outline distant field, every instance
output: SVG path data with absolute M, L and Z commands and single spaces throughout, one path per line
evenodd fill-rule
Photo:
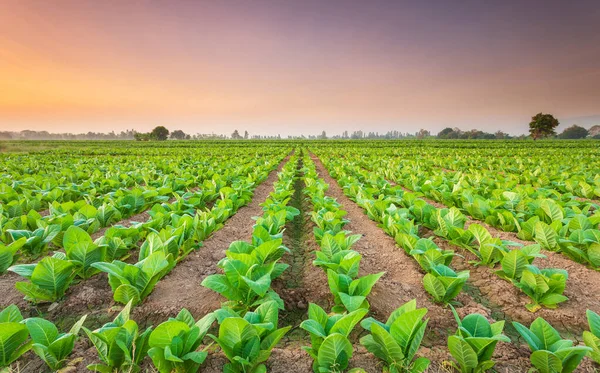
M 415 298 L 417 307 L 427 309 L 422 344 L 415 355 L 431 359 L 430 372 L 452 372 L 449 362 L 456 358 L 456 349 L 447 347 L 458 327 L 450 305 L 461 318 L 478 312 L 491 322 L 505 321 L 503 333 L 511 339 L 490 347 L 497 372 L 526 372 L 530 367 L 530 348 L 512 322 L 528 326 L 540 316 L 557 330 L 546 334 L 584 346 L 583 332 L 590 330 L 586 311 L 600 312 L 600 141 L 428 140 L 376 141 L 227 141 L 0 141 L 0 311 L 14 303 L 25 317 L 42 317 L 66 331 L 85 314 L 85 327 L 92 331 L 113 320 L 128 302 L 140 331 L 175 318 L 184 307 L 196 321 L 214 311 L 216 319 L 207 332 L 217 335 L 233 320 L 267 334 L 289 326 L 265 363 L 269 372 L 310 372 L 314 369 L 312 356 L 300 347 L 311 346 L 317 357 L 320 328 L 304 320 L 315 317 L 314 303 L 329 313 L 357 315 L 354 331 L 335 337 L 337 352 L 316 360 L 318 365 L 333 359 L 339 372 L 359 367 L 370 373 L 382 371 L 381 361 L 366 349 L 368 333 L 358 320 L 371 317 L 383 322 L 399 307 Z M 86 365 L 101 363 L 97 350 L 84 332 L 64 362 L 74 371 L 86 371 Z M 10 365 L 16 373 L 52 371 L 30 350 Z M 221 372 L 229 361 L 217 343 L 210 347 L 200 372 Z M 586 356 L 575 372 L 593 372 L 599 366 Z M 139 362 L 144 371 L 153 372 L 157 363 L 144 353 Z M 10 323 L 0 318 L 0 342 Z M 586 348 L 573 349 L 573 360 L 587 354 Z M 342 361 L 353 352 L 347 369 Z M 260 312 L 270 306 L 268 318 Z M 205 337 L 202 346 L 212 341 Z

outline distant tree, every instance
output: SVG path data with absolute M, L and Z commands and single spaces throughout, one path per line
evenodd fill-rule
M 172 132 L 170 136 L 171 139 L 182 140 L 186 139 L 186 135 L 187 136 L 182 130 L 176 130 Z
M 162 126 L 157 126 L 151 131 L 150 135 L 152 139 L 156 140 L 163 141 L 167 140 L 169 134 L 169 130 L 166 127 Z
M 137 131 L 134 135 L 134 139 L 137 141 L 149 141 L 153 139 L 152 134 L 150 133 L 139 133 Z
M 500 130 L 498 130 L 494 135 L 496 139 L 503 139 L 508 138 L 508 134 L 507 134 Z
M 555 128 L 559 125 L 559 121 L 552 115 L 548 114 L 539 113 L 534 116 L 529 124 L 529 131 L 533 139 L 536 140 L 539 138 L 542 138 L 556 135 Z
M 319 139 L 327 139 L 327 136 L 326 131 L 322 131 L 321 136 L 320 134 Z
M 235 140 L 240 139 L 242 139 L 242 137 L 239 133 L 237 129 L 232 133 L 231 138 Z
M 440 131 L 437 135 L 438 138 L 446 139 L 449 138 L 450 134 L 451 134 L 455 131 L 451 128 L 447 127 Z
M 564 139 L 579 139 L 586 138 L 589 134 L 588 130 L 580 126 L 576 125 L 572 125 L 564 130 L 559 136 L 559 138 Z
M 419 129 L 421 130 L 416 133 L 416 138 L 419 139 L 423 139 L 430 136 L 430 131 L 423 129 Z M 391 134 L 391 138 L 396 138 L 398 137 L 393 134 Z
M 248 140 L 247 139 L 249 138 L 249 134 L 248 131 L 245 131 L 244 134 L 244 139 Z
M 591 127 L 588 132 L 590 137 L 596 138 L 596 136 L 600 136 L 600 125 L 595 125 Z

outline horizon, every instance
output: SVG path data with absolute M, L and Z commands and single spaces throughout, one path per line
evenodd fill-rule
M 0 131 L 20 131 L 24 129 L 54 133 L 119 132 L 132 129 L 144 133 L 159 125 L 189 133 L 231 134 L 234 129 L 256 135 L 340 134 L 344 131 L 383 132 L 396 131 L 413 133 L 423 128 L 434 134 L 446 127 L 493 132 L 501 130 L 511 135 L 527 134 L 530 118 L 538 112 L 553 113 L 560 121 L 559 131 L 574 124 L 587 128 L 600 123 L 600 47 L 600 2 L 588 0 L 566 3 L 559 1 L 508 1 L 447 3 L 440 1 L 425 4 L 414 1 L 333 1 L 279 2 L 275 1 L 175 2 L 163 3 L 147 1 L 112 4 L 89 1 L 63 0 L 52 3 L 24 0 L 0 5 Z

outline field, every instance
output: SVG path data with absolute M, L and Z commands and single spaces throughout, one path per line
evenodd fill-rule
M 540 372 L 600 372 L 600 169 L 600 141 L 322 141 L 14 142 L 0 142 L 0 312 L 0 367 L 14 372 L 95 371 L 152 372 L 422 372 L 527 372 L 533 364 Z

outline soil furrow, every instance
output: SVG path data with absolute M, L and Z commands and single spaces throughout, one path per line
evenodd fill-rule
M 289 205 L 298 209 L 301 213 L 287 224 L 283 237 L 284 244 L 291 252 L 283 256 L 282 261 L 290 266 L 281 276 L 273 282 L 273 288 L 280 296 L 285 304 L 285 310 L 280 313 L 280 324 L 285 325 L 292 325 L 291 329 L 279 345 L 288 348 L 296 348 L 309 342 L 307 333 L 298 327 L 306 317 L 309 303 L 314 303 L 329 308 L 330 296 L 326 278 L 320 269 L 312 265 L 313 251 L 318 249 L 312 231 L 314 225 L 308 216 L 312 207 L 309 200 L 304 197 L 304 182 L 298 174 L 294 186 L 294 194 L 291 199 Z M 301 157 L 298 162 L 299 171 L 303 166 Z M 308 355 L 303 351 L 299 350 L 306 359 Z
M 182 261 L 166 276 L 158 282 L 152 294 L 140 305 L 134 311 L 134 318 L 143 324 L 156 324 L 176 315 L 182 308 L 187 308 L 197 319 L 219 307 L 224 298 L 220 295 L 200 285 L 205 276 L 219 272 L 217 264 L 225 255 L 225 251 L 234 240 L 246 240 L 251 236 L 253 227 L 252 217 L 262 215 L 262 209 L 260 205 L 269 195 L 273 188 L 273 184 L 277 179 L 277 174 L 288 160 L 289 156 L 280 163 L 277 169 L 272 171 L 266 180 L 256 188 L 251 202 L 247 205 L 242 207 L 226 222 L 224 226 L 205 241 L 200 249 L 192 252 Z
M 352 247 L 363 256 L 361 263 L 361 275 L 383 271 L 387 272 L 374 287 L 368 299 L 371 305 L 373 316 L 381 320 L 386 320 L 390 313 L 398 307 L 411 299 L 417 299 L 418 307 L 427 307 L 429 319 L 428 330 L 424 342 L 425 347 L 420 350 L 421 354 L 439 363 L 450 358 L 446 348 L 446 339 L 449 334 L 453 334 L 456 329 L 456 323 L 450 310 L 432 302 L 430 297 L 423 287 L 422 282 L 423 274 L 416 262 L 406 256 L 402 249 L 398 248 L 394 239 L 388 235 L 366 216 L 361 207 L 347 197 L 335 179 L 331 177 L 319 159 L 313 155 L 313 160 L 316 165 L 318 174 L 329 184 L 329 189 L 327 194 L 337 199 L 348 213 L 347 217 L 350 222 L 344 227 L 356 233 L 362 233 L 363 237 Z M 455 307 L 461 318 L 470 313 L 479 313 L 491 318 L 492 310 L 480 304 L 464 291 L 456 299 L 463 305 Z M 498 346 L 496 355 L 500 359 L 506 355 L 514 356 L 516 348 L 511 345 L 503 344 Z M 511 365 L 517 364 L 512 358 Z
M 5 295 L 0 302 L 0 309 L 14 303 L 21 309 L 29 307 L 29 303 L 23 299 L 23 294 L 18 291 L 15 287 L 16 282 L 22 281 L 26 281 L 24 278 L 12 272 L 7 272 L 0 277 L 0 293 Z M 152 206 L 150 206 L 142 212 L 125 219 L 121 220 L 99 230 L 90 236 L 94 241 L 105 234 L 106 230 L 117 225 L 121 225 L 129 228 L 135 222 L 139 222 L 143 223 L 148 221 L 152 218 L 148 212 Z M 107 281 L 105 274 L 100 273 L 87 280 L 82 280 L 82 282 L 90 282 L 93 289 L 97 287 L 96 279 L 99 277 L 104 277 L 103 283 Z M 50 250 L 44 255 L 33 261 L 27 263 L 37 263 L 46 256 L 52 256 L 54 251 L 65 252 L 61 247 L 56 250 Z M 176 201 L 175 196 L 166 203 L 172 203 Z M 73 286 L 75 287 L 80 285 L 81 283 Z M 134 250 L 130 251 L 133 255 Z M 197 190 L 200 188 L 194 188 Z
M 224 257 L 225 251 L 233 241 L 247 239 L 252 233 L 252 217 L 261 215 L 262 209 L 260 205 L 268 196 L 277 178 L 277 174 L 288 160 L 289 155 L 280 164 L 276 170 L 271 171 L 267 179 L 255 188 L 251 203 L 242 207 L 230 218 L 226 221 L 223 227 L 208 238 L 198 250 L 192 252 L 167 275 L 157 283 L 153 291 L 143 303 L 134 308 L 131 316 L 142 329 L 151 324 L 155 326 L 171 317 L 175 317 L 182 308 L 187 308 L 197 319 L 219 307 L 223 298 L 218 294 L 200 285 L 201 281 L 208 275 L 218 272 L 217 262 Z M 94 329 L 111 320 L 121 306 L 115 304 L 106 274 L 102 273 L 70 290 L 63 304 L 46 319 L 57 319 L 68 328 L 80 315 L 89 314 L 85 325 L 90 329 Z M 74 364 L 75 371 L 86 371 L 86 366 L 97 361 L 97 353 L 87 338 L 82 337 L 76 346 L 71 358 L 78 363 Z M 225 361 L 222 355 L 212 353 L 207 361 L 207 372 L 221 372 Z M 34 361 L 23 360 L 25 369 L 21 368 L 21 372 L 32 373 L 40 371 Z M 154 371 L 147 357 L 143 365 L 148 372 Z M 211 371 L 211 366 L 217 367 Z
M 597 295 L 600 291 L 600 272 L 589 268 L 558 253 L 546 250 L 542 251 L 546 258 L 537 258 L 534 262 L 539 268 L 558 268 L 567 269 L 569 276 L 564 294 L 570 299 L 566 302 L 561 304 L 557 310 L 543 309 L 533 314 L 526 310 L 523 306 L 529 302 L 528 297 L 511 284 L 500 279 L 495 274 L 489 275 L 482 271 L 494 272 L 486 267 L 478 267 L 466 264 L 460 269 L 470 269 L 472 277 L 477 276 L 473 281 L 481 286 L 483 294 L 500 307 L 514 310 L 512 318 L 523 323 L 529 323 L 539 316 L 543 317 L 556 327 L 572 335 L 579 340 L 582 331 L 587 328 L 586 310 L 590 309 L 596 312 L 600 312 L 600 299 Z M 536 244 L 534 241 L 520 240 L 514 232 L 505 232 L 465 214 L 468 218 L 465 228 L 474 223 L 479 224 L 486 228 L 492 236 L 526 245 Z M 437 238 L 435 242 L 452 250 L 458 251 L 469 260 L 476 260 L 475 256 L 463 249 L 452 245 L 443 239 Z M 447 208 L 447 206 L 424 197 L 419 197 L 437 208 Z M 393 185 L 397 184 L 389 181 Z

